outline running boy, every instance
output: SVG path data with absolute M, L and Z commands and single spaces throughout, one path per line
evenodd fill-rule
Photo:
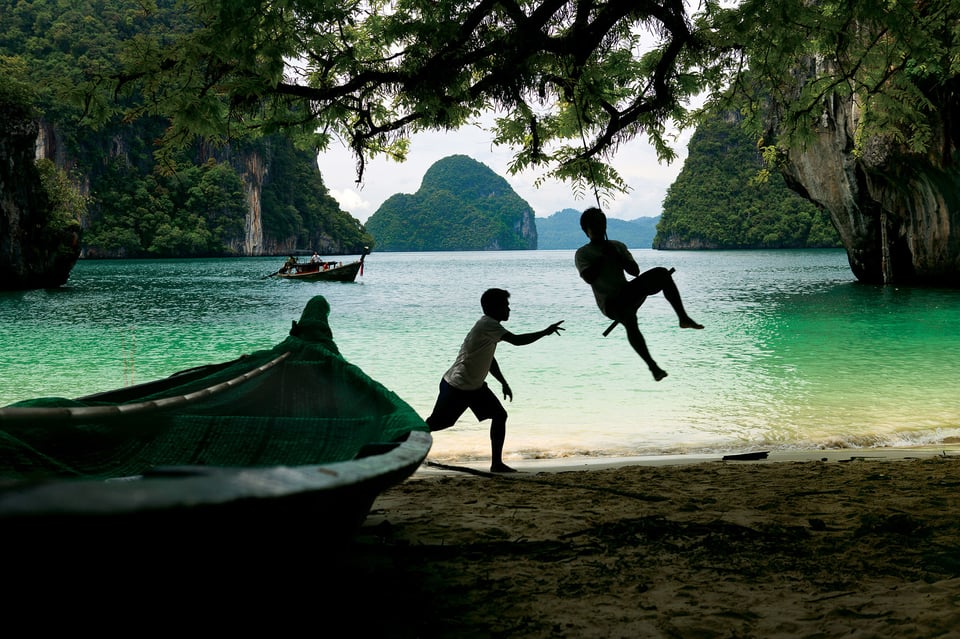
M 502 462 L 502 452 L 505 438 L 507 413 L 500 401 L 485 382 L 488 373 L 501 383 L 504 399 L 509 398 L 512 402 L 512 392 L 495 358 L 496 346 L 501 340 L 516 346 L 530 344 L 550 334 L 560 335 L 562 320 L 541 331 L 516 335 L 505 329 L 501 323 L 507 321 L 510 313 L 509 294 L 506 290 L 490 288 L 481 295 L 482 316 L 469 331 L 452 366 L 444 374 L 439 386 L 439 393 L 431 415 L 426 420 L 432 432 L 453 426 L 468 407 L 480 422 L 491 418 L 490 434 L 492 455 L 490 471 L 498 473 L 517 472 Z

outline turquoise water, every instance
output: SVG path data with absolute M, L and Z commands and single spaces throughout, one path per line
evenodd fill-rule
M 280 342 L 311 296 L 322 293 L 330 302 L 333 334 L 343 355 L 427 416 L 432 407 L 439 378 L 452 360 L 466 331 L 480 315 L 479 296 L 489 286 L 510 290 L 512 313 L 506 328 L 518 333 L 538 330 L 562 318 L 566 331 L 521 348 L 502 343 L 496 354 L 515 395 L 509 413 L 505 459 L 796 449 L 937 444 L 960 432 L 960 291 L 872 287 L 855 283 L 842 251 L 675 252 L 633 250 L 641 267 L 672 266 L 689 313 L 707 327 L 703 331 L 681 330 L 663 296 L 651 297 L 640 311 L 641 327 L 653 354 L 670 376 L 657 384 L 628 345 L 622 327 L 602 338 L 607 323 L 573 267 L 573 250 L 523 252 L 373 253 L 357 283 L 305 283 L 262 278 L 280 266 L 277 258 L 152 261 L 81 261 L 62 289 L 0 294 L 0 405 L 38 396 L 76 396 L 158 378 L 186 368 L 224 360 Z M 478 424 L 469 413 L 453 428 L 436 434 L 431 459 L 449 462 L 489 458 L 488 423 Z

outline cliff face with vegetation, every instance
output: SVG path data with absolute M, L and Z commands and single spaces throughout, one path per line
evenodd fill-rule
M 397 194 L 389 198 L 367 221 L 366 228 L 376 240 L 378 249 L 384 251 L 436 251 L 537 249 L 537 232 L 533 209 L 514 192 L 508 183 L 485 165 L 464 155 L 454 155 L 440 160 L 430 167 L 424 176 L 420 189 L 414 194 Z
M 79 178 L 91 200 L 84 222 L 82 258 L 238 256 L 277 255 L 316 250 L 325 254 L 358 254 L 373 241 L 356 219 L 342 211 L 324 184 L 313 154 L 295 149 L 289 140 L 276 136 L 218 146 L 199 144 L 177 155 L 173 164 L 156 163 L 150 144 L 163 124 L 145 122 L 113 128 L 105 132 L 71 131 L 72 145 L 57 125 L 44 121 L 38 155 L 50 159 Z
M 835 98 L 826 102 L 814 139 L 804 148 L 789 151 L 783 171 L 792 186 L 828 211 L 842 238 L 854 274 L 863 282 L 960 286 L 960 168 L 956 142 L 960 109 L 960 93 L 954 80 L 951 98 L 940 104 L 942 119 L 932 124 L 937 142 L 924 152 L 912 152 L 890 139 L 873 138 L 865 145 L 865 153 L 854 154 L 854 142 L 860 124 L 861 112 L 852 99 Z
M 756 145 L 745 131 L 740 128 L 735 117 L 714 117 L 700 125 L 688 144 L 688 156 L 680 173 L 667 192 L 653 247 L 659 249 L 767 249 L 840 247 L 839 237 L 827 214 L 810 202 L 789 189 L 781 176 L 773 172 L 766 181 L 758 181 L 758 176 L 765 167 Z
M 66 281 L 80 251 L 80 222 L 59 215 L 61 211 L 54 200 L 56 193 L 45 186 L 43 168 L 50 179 L 55 179 L 49 164 L 38 169 L 34 159 L 39 124 L 32 109 L 15 96 L 9 83 L 0 88 L 0 156 L 0 290 L 17 290 L 58 287 Z
M 28 3 L 0 0 L 0 85 L 7 86 L 11 68 L 34 88 L 31 105 L 39 125 L 35 157 L 51 162 L 71 178 L 86 204 L 78 218 L 83 230 L 78 249 L 83 257 L 177 257 L 274 255 L 315 250 L 327 254 L 358 254 L 373 241 L 358 221 L 342 210 L 327 191 L 312 152 L 297 149 L 288 139 L 277 136 L 237 139 L 219 145 L 203 140 L 181 150 L 170 150 L 159 155 L 156 143 L 170 124 L 166 120 L 142 118 L 132 123 L 109 117 L 95 129 L 89 125 L 75 89 L 83 83 L 92 69 L 104 74 L 118 69 L 122 41 L 151 32 L 170 35 L 192 27 L 187 16 L 173 0 L 162 0 L 152 8 L 136 4 L 46 0 Z

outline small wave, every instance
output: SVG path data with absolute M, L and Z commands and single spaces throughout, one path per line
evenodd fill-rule
M 708 444 L 638 447 L 616 446 L 597 448 L 580 446 L 552 449 L 529 447 L 505 452 L 505 461 L 567 461 L 579 459 L 601 459 L 688 456 L 717 456 L 762 451 L 790 453 L 812 451 L 913 448 L 960 444 L 960 428 L 954 429 L 919 432 L 904 432 L 881 434 L 832 436 L 814 440 L 786 442 L 774 442 L 763 440 L 745 440 L 718 442 Z M 489 452 L 475 449 L 459 450 L 452 447 L 431 452 L 431 460 L 447 464 L 481 463 L 489 460 Z

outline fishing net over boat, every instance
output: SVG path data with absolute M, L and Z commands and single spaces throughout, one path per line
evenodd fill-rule
M 191 465 L 255 467 L 259 466 L 323 464 L 353 459 L 403 438 L 410 432 L 430 430 L 406 402 L 341 357 L 328 324 L 329 304 L 321 295 L 308 301 L 299 321 L 294 321 L 289 337 L 273 348 L 252 353 L 231 362 L 183 371 L 159 381 L 77 399 L 45 398 L 23 401 L 0 410 L 0 479 L 101 478 L 135 476 L 159 467 Z

